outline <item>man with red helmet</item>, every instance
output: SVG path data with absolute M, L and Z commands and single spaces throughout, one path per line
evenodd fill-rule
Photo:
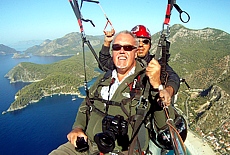
M 137 54 L 138 58 L 137 58 L 142 64 L 146 65 L 146 73 L 148 76 L 148 70 L 152 70 L 149 68 L 154 68 L 157 64 L 158 66 L 158 61 L 154 59 L 155 55 L 151 55 L 149 51 L 150 51 L 151 45 L 151 34 L 148 28 L 147 28 L 143 25 L 137 25 L 131 29 L 131 31 L 138 39 L 139 44 Z M 168 73 L 168 77 L 167 82 L 165 89 L 164 89 L 159 92 L 159 96 L 163 98 L 166 105 L 170 105 L 171 103 L 171 99 L 177 92 L 180 86 L 180 79 L 179 77 L 171 67 L 170 67 L 167 62 L 166 67 L 166 72 Z M 104 45 L 103 43 L 102 48 L 99 54 L 99 60 L 102 66 L 98 65 L 101 70 L 103 65 L 103 67 L 104 71 L 116 69 L 113 63 L 112 58 L 109 51 L 111 42 L 113 41 L 113 37 L 115 33 L 114 28 L 110 31 L 103 32 L 105 33 Z M 160 154 L 162 148 L 158 148 L 154 143 L 151 142 L 149 143 L 150 147 L 150 151 L 154 154 Z M 166 43 L 167 50 L 169 50 L 169 42 Z M 151 79 L 150 78 L 150 83 L 153 85 L 152 83 L 157 82 Z M 163 62 L 159 61 L 159 65 Z M 167 55 L 167 61 L 169 56 L 170 55 Z
M 151 34 L 149 30 L 145 26 L 141 25 L 138 25 L 133 28 L 132 28 L 131 32 L 137 36 L 138 38 L 139 44 L 138 57 L 140 58 L 144 58 L 145 61 L 145 57 L 146 59 L 149 52 L 149 50 L 151 46 Z M 146 60 L 146 62 L 148 62 L 151 60 Z

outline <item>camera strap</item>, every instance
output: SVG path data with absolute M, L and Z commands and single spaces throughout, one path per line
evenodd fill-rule
M 96 97 L 92 99 L 87 95 L 85 99 L 87 107 L 85 111 L 86 111 L 86 125 L 85 129 L 87 128 L 90 117 L 90 113 L 92 110 L 98 113 L 103 116 L 107 115 L 106 114 L 100 110 L 95 107 L 93 103 L 93 100 L 98 99 L 96 100 L 100 100 L 98 98 L 98 92 L 97 89 L 94 95 L 95 97 L 96 95 Z M 105 73 L 104 77 L 99 81 L 101 82 L 105 81 L 107 79 L 111 76 L 112 72 L 113 71 L 109 70 Z M 104 102 L 103 100 L 102 103 Z M 114 104 L 116 104 L 115 102 Z

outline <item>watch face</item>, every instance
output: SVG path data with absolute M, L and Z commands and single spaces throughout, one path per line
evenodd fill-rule
M 164 89 L 162 84 L 160 85 L 159 85 L 158 89 L 159 91 Z

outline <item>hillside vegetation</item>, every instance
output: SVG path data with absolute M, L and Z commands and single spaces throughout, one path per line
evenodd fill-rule
M 84 84 L 85 80 L 85 74 L 83 70 L 83 59 L 82 52 L 70 58 L 51 64 L 37 64 L 26 62 L 21 63 L 16 66 L 9 72 L 5 75 L 10 79 L 11 82 L 16 82 L 20 81 L 25 82 L 33 82 L 22 89 L 16 93 L 15 101 L 11 105 L 7 111 L 12 111 L 26 107 L 29 104 L 36 102 L 45 96 L 50 96 L 54 94 L 80 94 L 78 88 Z M 91 80 L 94 77 L 98 76 L 100 73 L 94 70 L 97 65 L 92 54 L 88 52 L 86 55 L 86 66 L 87 80 Z
M 229 143 L 230 139 L 230 101 L 230 76 L 229 71 L 230 67 L 230 35 L 223 31 L 216 29 L 208 28 L 197 30 L 188 29 L 181 25 L 174 25 L 171 29 L 171 34 L 169 39 L 171 42 L 171 46 L 170 51 L 171 55 L 169 63 L 182 79 L 184 77 L 191 88 L 190 91 L 183 83 L 178 94 L 178 100 L 175 106 L 182 110 L 183 115 L 188 119 L 189 127 L 212 146 L 217 154 L 230 154 L 230 147 Z M 155 48 L 160 34 L 156 34 L 152 36 L 154 48 Z
M 61 38 L 56 39 L 51 41 L 52 40 L 45 40 L 42 44 L 34 46 L 30 48 L 29 48 L 25 51 L 24 52 L 28 54 L 30 53 L 31 54 L 41 56 L 61 56 L 74 55 L 78 52 L 82 52 L 82 43 L 81 34 L 77 32 L 72 32 L 74 33 L 70 33 Z M 97 51 L 99 51 L 103 42 L 104 37 L 102 36 L 92 36 L 88 35 L 90 36 L 86 36 L 90 43 L 94 48 Z M 87 45 L 85 45 L 85 51 L 90 51 Z
M 220 81 L 224 82 L 226 78 L 229 79 L 229 63 L 230 35 L 223 31 L 215 29 L 207 28 L 200 30 L 194 30 L 188 29 L 181 25 L 174 25 L 171 29 L 171 33 L 169 39 L 171 43 L 170 54 L 171 52 L 170 64 L 177 73 L 182 77 L 186 79 L 193 88 L 206 88 L 213 84 L 219 83 Z M 158 42 L 159 34 L 155 34 L 152 38 L 153 38 L 153 53 L 156 48 L 156 43 Z

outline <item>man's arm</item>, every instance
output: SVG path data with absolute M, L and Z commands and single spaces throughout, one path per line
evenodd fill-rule
M 76 145 L 77 137 L 84 137 L 85 141 L 87 141 L 87 136 L 85 134 L 83 129 L 85 129 L 86 123 L 86 114 L 81 111 L 80 109 L 86 106 L 86 101 L 84 100 L 81 104 L 78 111 L 74 124 L 72 128 L 72 130 L 69 134 L 68 132 L 67 138 L 71 144 L 72 144 L 76 147 L 77 147 Z
M 168 75 L 166 86 L 166 88 L 168 87 L 172 87 L 173 91 L 173 94 L 171 96 L 175 95 L 178 91 L 180 87 L 180 79 L 176 72 L 167 64 L 166 67 L 166 71 Z M 168 89 L 171 93 L 170 88 L 168 88 Z
M 99 53 L 99 62 L 100 62 L 102 66 L 99 65 L 99 68 L 104 71 L 105 71 L 105 72 L 109 70 L 113 70 L 114 69 L 114 65 L 113 60 L 111 56 L 109 51 L 110 47 L 109 47 L 102 45 L 102 48 L 100 52 Z
M 99 53 L 99 60 L 102 66 L 99 65 L 99 67 L 100 69 L 105 71 L 112 70 L 115 68 L 111 55 L 109 49 L 110 51 L 110 45 L 114 37 L 115 36 L 113 36 L 115 32 L 113 28 L 111 31 L 107 31 L 103 33 L 105 33 L 104 44 L 103 43 L 102 48 Z
M 89 106 L 85 103 L 87 102 L 85 98 L 79 107 L 75 121 L 73 125 L 72 130 L 67 136 L 68 140 L 76 147 L 76 143 L 77 137 L 84 137 L 85 141 L 87 141 L 87 135 L 85 135 L 86 125 L 87 127 L 86 120 L 86 111 L 85 111 L 87 106 Z M 96 89 L 99 81 L 101 80 L 104 75 L 105 74 L 102 74 L 98 76 L 98 78 L 90 88 L 89 91 L 89 98 L 93 98 L 94 97 L 94 93 L 93 93 Z
M 167 83 L 167 84 L 165 88 L 161 88 L 160 90 L 161 81 L 160 78 L 161 70 L 161 66 L 156 59 L 152 59 L 149 63 L 146 69 L 146 74 L 149 78 L 150 83 L 154 89 L 159 89 L 159 96 L 165 103 L 168 107 L 171 103 L 171 98 L 175 93 L 175 91 L 172 85 L 175 85 L 175 89 L 177 89 L 176 91 L 178 90 L 176 86 L 177 82 L 177 80 L 174 81 L 173 78 L 173 76 L 171 75 L 171 80 L 169 80 L 173 82 Z M 172 74 L 171 72 L 174 71 L 171 69 L 169 73 L 168 71 L 168 74 Z M 170 66 L 169 70 L 171 68 Z M 174 77 L 175 79 L 177 78 L 175 77 Z

